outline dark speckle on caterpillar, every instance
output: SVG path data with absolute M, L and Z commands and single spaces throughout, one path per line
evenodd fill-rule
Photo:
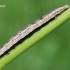
M 56 9 L 50 13 L 46 15 L 45 15 L 41 18 L 37 20 L 32 24 L 31 24 L 24 29 L 20 31 L 14 36 L 6 43 L 5 44 L 0 50 L 0 57 L 1 57 L 8 53 L 8 51 L 10 55 L 10 51 L 15 47 L 21 43 L 29 37 L 34 33 L 37 31 L 39 30 L 37 29 L 40 29 L 43 25 L 47 24 L 50 20 L 56 17 L 56 16 L 64 11 L 70 7 L 67 5 L 64 6 L 60 7 Z

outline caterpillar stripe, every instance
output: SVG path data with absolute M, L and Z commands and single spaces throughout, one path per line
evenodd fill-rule
M 4 53 L 5 55 L 7 51 L 8 53 L 8 49 L 9 51 L 12 47 L 13 49 L 18 43 L 19 45 L 21 41 L 24 42 L 22 40 L 27 38 L 27 36 L 40 27 L 48 22 L 59 14 L 63 12 L 65 10 L 69 8 L 69 6 L 67 5 L 60 7 L 56 9 L 50 13 L 46 15 L 45 15 L 41 18 L 37 20 L 32 24 L 31 24 L 24 29 L 23 29 L 20 31 L 14 36 L 6 43 L 4 45 L 0 50 L 0 57 L 4 55 Z

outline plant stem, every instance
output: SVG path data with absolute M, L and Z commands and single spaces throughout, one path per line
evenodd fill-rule
M 1 69 L 14 59 L 18 56 L 29 48 L 41 39 L 45 36 L 56 28 L 64 22 L 70 18 L 70 8 L 68 9 L 61 14 L 48 24 L 41 29 L 35 33 L 29 38 L 24 41 L 24 42 L 17 46 L 16 47 L 16 48 L 9 52 L 11 53 L 4 56 L 5 57 L 0 58 L 0 69 Z

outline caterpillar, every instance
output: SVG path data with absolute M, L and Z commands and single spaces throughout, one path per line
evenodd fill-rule
M 43 16 L 41 16 L 43 17 L 37 20 L 33 23 L 29 25 L 25 28 L 19 31 L 16 35 L 11 38 L 10 39 L 7 43 L 6 42 L 2 48 L 0 48 L 0 57 L 4 56 L 6 54 L 11 51 L 11 49 L 15 47 L 15 46 L 20 44 L 21 43 L 34 33 L 36 31 L 48 22 L 52 19 L 54 18 L 65 10 L 69 8 L 69 6 L 67 5 L 60 7 L 54 10 L 48 14 L 47 14 Z

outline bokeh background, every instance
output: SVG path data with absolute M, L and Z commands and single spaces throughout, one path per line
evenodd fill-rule
M 62 25 L 53 31 L 37 43 L 29 49 L 24 53 L 11 62 L 6 66 L 2 69 L 5 70 L 70 70 L 70 20 L 69 20 Z M 0 0 L 0 5 L 4 5 L 3 4 L 7 7 L 3 8 L 0 8 L 0 47 L 6 42 L 8 41 L 10 37 L 11 37 L 20 30 L 27 25 L 31 23 L 42 16 L 55 8 L 62 6 L 66 4 L 70 5 L 70 0 Z

